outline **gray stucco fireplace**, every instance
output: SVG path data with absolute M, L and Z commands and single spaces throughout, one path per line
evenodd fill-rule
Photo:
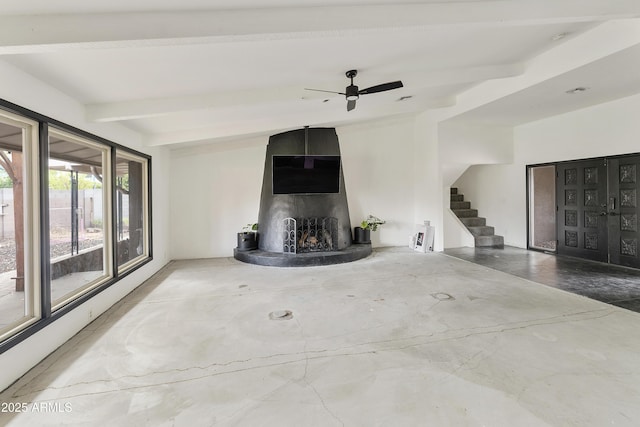
M 234 250 L 234 257 L 241 261 L 255 264 L 275 266 L 313 266 L 348 262 L 367 257 L 371 252 L 371 244 L 352 244 L 351 228 L 338 138 L 334 128 L 304 128 L 271 136 L 266 151 L 258 224 L 258 248 L 254 250 Z

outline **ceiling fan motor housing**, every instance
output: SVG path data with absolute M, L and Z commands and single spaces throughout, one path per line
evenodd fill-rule
M 350 101 L 354 101 L 358 99 L 359 95 L 358 86 L 355 85 L 351 85 L 346 87 L 345 93 L 346 95 L 346 99 Z

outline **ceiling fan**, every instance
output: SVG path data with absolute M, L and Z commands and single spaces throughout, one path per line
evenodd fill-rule
M 358 86 L 354 85 L 353 80 L 357 74 L 357 70 L 350 70 L 346 72 L 346 77 L 350 79 L 351 81 L 350 85 L 345 88 L 345 92 L 338 92 L 316 89 L 304 88 L 307 90 L 331 93 L 345 95 L 347 102 L 347 111 L 350 111 L 354 109 L 356 105 L 356 101 L 360 95 L 376 93 L 400 88 L 404 87 L 401 81 L 397 81 L 385 83 L 359 90 Z

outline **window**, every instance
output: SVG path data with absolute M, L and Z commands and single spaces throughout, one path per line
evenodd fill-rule
M 119 271 L 123 271 L 149 256 L 148 239 L 148 223 L 146 219 L 148 215 L 147 196 L 147 186 L 148 165 L 145 159 L 117 150 L 116 161 L 116 200 L 117 260 Z
M 49 128 L 48 192 L 49 200 L 49 236 L 51 283 L 50 289 L 53 309 L 58 308 L 113 276 L 108 237 L 110 229 L 108 219 L 109 205 L 107 196 L 110 188 L 109 170 L 110 147 L 53 128 Z
M 38 205 L 36 196 L 38 186 L 37 159 L 38 124 L 4 111 L 0 111 L 0 340 L 12 335 L 41 318 L 39 293 L 40 289 L 39 275 L 38 236 L 33 229 L 38 220 Z
M 0 99 L 0 354 L 67 313 L 108 287 L 117 283 L 120 278 L 151 260 L 150 178 L 151 157 L 56 121 Z

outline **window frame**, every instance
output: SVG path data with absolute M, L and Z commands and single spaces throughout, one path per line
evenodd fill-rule
M 23 177 L 24 263 L 24 285 L 25 299 L 23 316 L 10 324 L 0 331 L 0 342 L 20 332 L 39 321 L 42 317 L 41 302 L 41 294 L 42 288 L 40 280 L 41 259 L 39 250 L 41 234 L 37 230 L 40 216 L 39 191 L 39 158 L 38 154 L 39 134 L 39 126 L 38 122 L 4 109 L 0 109 L 0 119 L 5 124 L 22 129 L 22 153 L 24 161 Z
M 90 139 L 79 136 L 75 134 L 50 125 L 48 135 L 48 140 L 53 135 L 79 145 L 89 147 L 101 151 L 102 169 L 103 207 L 102 205 L 103 229 L 103 274 L 99 277 L 75 289 L 73 293 L 66 294 L 57 301 L 51 301 L 51 310 L 56 311 L 77 298 L 112 279 L 114 275 L 113 257 L 111 256 L 113 243 L 109 237 L 111 236 L 112 220 L 110 213 L 112 200 L 111 193 L 112 180 L 111 173 L 111 152 L 113 149 L 110 145 L 101 144 Z M 51 155 L 43 162 L 47 162 L 47 174 L 49 170 L 49 161 Z M 48 193 L 49 188 L 42 190 Z
M 133 267 L 146 258 L 150 256 L 151 251 L 150 228 L 150 217 L 149 192 L 150 162 L 146 159 L 131 153 L 124 152 L 116 149 L 115 151 L 113 171 L 114 176 L 113 183 L 117 179 L 117 175 L 116 171 L 118 158 L 123 158 L 130 161 L 140 162 L 142 165 L 142 200 L 143 218 L 148 219 L 142 223 L 142 240 L 144 243 L 142 254 L 129 260 L 121 265 L 117 265 L 117 250 L 118 240 L 115 219 L 117 216 L 116 188 L 114 188 L 113 194 L 114 222 L 113 226 L 114 230 L 114 239 L 116 258 L 114 263 L 119 275 Z
M 53 323 L 153 260 L 152 217 L 152 156 L 93 134 L 0 98 L 0 113 L 4 115 L 15 115 L 19 121 L 28 121 L 35 124 L 37 139 L 33 148 L 31 182 L 28 187 L 31 189 L 30 198 L 33 207 L 30 211 L 29 227 L 32 231 L 29 242 L 32 252 L 32 266 L 30 273 L 40 298 L 38 303 L 34 301 L 34 310 L 39 310 L 40 316 L 14 333 L 0 335 L 0 354 L 1 354 Z M 49 131 L 52 128 L 110 147 L 110 162 L 112 183 L 115 175 L 114 166 L 116 151 L 128 153 L 146 160 L 147 164 L 146 189 L 147 219 L 146 217 L 148 253 L 146 258 L 140 260 L 126 269 L 113 268 L 113 276 L 97 286 L 93 287 L 54 311 L 51 304 L 50 284 L 51 270 L 50 265 L 48 184 Z M 111 259 L 112 266 L 115 266 L 115 246 L 111 240 L 111 251 L 107 254 Z M 108 217 L 111 222 L 111 239 L 115 237 L 111 210 Z M 113 193 L 116 186 L 111 184 L 110 203 L 113 208 Z

